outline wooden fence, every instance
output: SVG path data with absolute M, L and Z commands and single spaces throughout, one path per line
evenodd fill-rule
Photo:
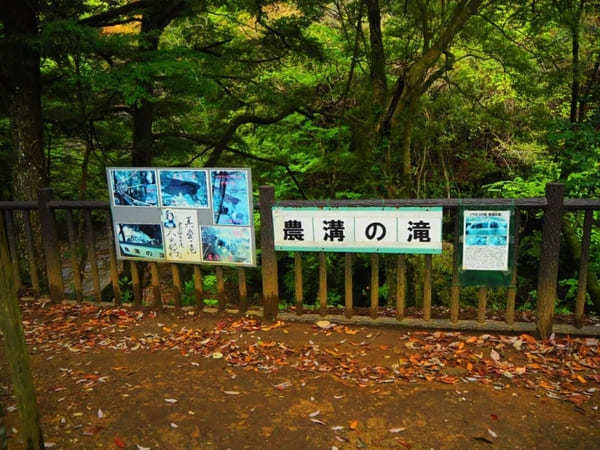
M 259 188 L 260 234 L 263 316 L 271 321 L 279 316 L 299 320 L 314 320 L 318 315 L 304 313 L 302 253 L 294 252 L 295 296 L 295 313 L 279 313 L 279 287 L 271 208 L 275 206 L 298 207 L 352 206 L 423 207 L 440 206 L 453 217 L 454 249 L 458 248 L 459 230 L 459 206 L 514 206 L 516 223 L 515 250 L 518 249 L 520 212 L 527 210 L 543 211 L 542 247 L 538 273 L 536 324 L 515 321 L 517 265 L 513 268 L 511 285 L 507 291 L 505 321 L 486 320 L 488 289 L 483 286 L 478 290 L 477 320 L 461 320 L 459 316 L 460 296 L 458 259 L 456 250 L 454 256 L 449 314 L 447 318 L 432 318 L 432 255 L 423 255 L 423 279 L 422 318 L 408 317 L 406 313 L 406 256 L 401 254 L 396 256 L 395 318 L 379 317 L 379 255 L 371 253 L 370 302 L 370 318 L 354 315 L 352 253 L 344 254 L 344 315 L 333 318 L 340 322 L 393 325 L 402 324 L 409 326 L 444 329 L 467 329 L 513 331 L 532 331 L 536 328 L 541 335 L 546 337 L 553 331 L 553 315 L 557 289 L 561 225 L 565 211 L 583 211 L 584 219 L 578 286 L 575 309 L 575 326 L 565 325 L 554 326 L 554 331 L 582 334 L 599 334 L 600 327 L 584 327 L 584 310 L 594 210 L 600 210 L 600 200 L 563 199 L 564 187 L 557 183 L 547 184 L 545 197 L 517 199 L 438 199 L 306 201 L 276 201 L 273 186 L 263 186 Z M 53 200 L 51 190 L 45 188 L 39 192 L 38 201 L 0 202 L 13 267 L 18 286 L 22 286 L 21 262 L 27 261 L 30 283 L 34 296 L 38 297 L 42 289 L 36 252 L 36 237 L 33 233 L 32 220 L 39 220 L 48 289 L 52 302 L 61 302 L 65 297 L 65 293 L 59 241 L 55 212 L 64 211 L 69 248 L 74 296 L 80 302 L 83 298 L 77 227 L 85 232 L 85 244 L 93 286 L 93 298 L 101 302 L 101 286 L 96 249 L 96 229 L 91 212 L 98 209 L 104 215 L 109 253 L 109 268 L 115 303 L 120 305 L 119 267 L 116 256 L 109 204 L 104 201 L 73 201 Z M 158 262 L 140 263 L 129 260 L 134 305 L 142 305 L 142 277 L 141 264 L 148 264 L 151 276 L 152 306 L 162 305 Z M 319 317 L 327 316 L 327 266 L 324 252 L 319 254 L 318 281 Z M 176 308 L 182 305 L 183 282 L 179 264 L 169 264 Z M 246 268 L 237 270 L 239 312 L 246 312 L 248 305 Z M 224 268 L 216 266 L 215 270 L 219 311 L 224 311 L 229 302 L 225 294 Z M 194 293 L 197 305 L 202 307 L 204 297 L 201 267 L 195 264 L 193 273 Z M 25 251 L 26 257 L 20 262 L 19 251 Z M 78 211 L 79 223 L 75 224 L 74 211 Z

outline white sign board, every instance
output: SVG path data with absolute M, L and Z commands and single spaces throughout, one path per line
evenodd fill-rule
M 508 271 L 509 249 L 510 210 L 464 210 L 464 216 L 462 270 Z
M 317 251 L 383 253 L 421 253 L 436 254 L 442 251 L 442 207 L 413 208 L 369 207 L 343 208 L 329 207 L 325 208 L 309 207 L 273 207 L 273 216 L 275 249 L 283 251 Z

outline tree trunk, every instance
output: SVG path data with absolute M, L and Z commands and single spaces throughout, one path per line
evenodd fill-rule
M 577 108 L 579 99 L 580 83 L 579 45 L 579 22 L 580 14 L 576 19 L 576 23 L 574 23 L 571 31 L 572 35 L 572 76 L 573 76 L 571 88 L 570 117 L 570 121 L 574 124 L 577 120 Z
M 154 110 L 151 98 L 153 94 L 153 83 L 152 81 L 142 84 L 146 94 L 133 109 L 133 129 L 132 166 L 151 166 L 154 154 L 153 150 L 154 142 L 152 130 Z M 154 52 L 158 49 L 160 35 L 164 29 L 180 12 L 185 5 L 185 1 L 157 2 L 157 6 L 153 6 L 145 10 L 143 14 L 139 42 L 139 51 L 142 59 L 147 54 Z
M 6 359 L 8 360 L 13 387 L 22 424 L 22 435 L 26 450 L 39 450 L 44 449 L 43 438 L 32 375 L 25 340 L 12 266 L 9 256 L 6 237 L 4 230 L 0 228 L 0 328 L 4 337 Z
M 152 81 L 143 84 L 145 95 L 133 109 L 133 129 L 132 162 L 132 166 L 151 166 L 153 154 L 153 138 L 152 129 L 154 108 L 152 103 L 149 99 L 153 94 L 153 88 Z M 143 13 L 141 28 L 139 50 L 142 59 L 147 53 L 155 52 L 158 48 L 160 33 L 166 24 L 161 27 L 159 18 L 160 12 L 154 9 L 149 9 Z
M 13 183 L 13 195 L 16 200 L 32 200 L 36 198 L 38 189 L 48 185 L 47 165 L 43 145 L 43 128 L 41 104 L 40 56 L 34 44 L 38 34 L 38 23 L 36 12 L 28 2 L 11 0 L 1 8 L 0 15 L 5 34 L 4 43 L 0 56 L 3 61 L 0 70 L 0 80 L 2 80 L 2 94 L 10 118 L 12 155 L 11 168 Z
M 381 114 L 386 103 L 387 91 L 387 83 L 385 71 L 385 57 L 381 27 L 381 18 L 379 0 L 367 0 L 368 16 L 370 35 L 370 45 L 371 55 L 370 74 L 372 85 L 372 89 L 375 101 L 380 108 Z
M 153 148 L 153 136 L 152 132 L 153 116 L 153 106 L 151 102 L 147 100 L 142 100 L 140 106 L 134 108 L 133 113 L 133 136 L 132 159 L 132 165 L 137 167 L 152 166 Z M 152 87 L 146 87 L 148 93 Z

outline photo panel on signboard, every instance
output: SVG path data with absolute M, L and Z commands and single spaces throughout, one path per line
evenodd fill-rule
M 249 175 L 247 170 L 225 169 L 220 170 L 211 170 L 213 221 L 215 225 L 241 225 L 246 226 L 251 225 L 252 217 L 249 202 Z
M 192 209 L 178 209 L 164 208 L 162 210 L 161 221 L 164 235 L 166 258 L 170 261 L 177 261 L 200 262 L 201 258 L 201 253 L 198 224 L 196 210 Z
M 209 208 L 209 195 L 207 171 L 198 169 L 160 169 L 159 174 L 161 201 L 161 206 L 166 207 L 199 208 Z
M 253 265 L 253 251 L 251 229 L 250 227 L 220 226 L 201 226 L 202 258 L 203 262 L 216 263 Z
M 510 211 L 492 210 L 466 210 L 462 213 L 464 217 L 462 270 L 497 271 L 507 271 L 509 264 L 509 241 Z
M 121 257 L 126 258 L 136 258 L 154 260 L 165 259 L 163 237 L 160 224 L 143 224 L 117 223 L 115 231 Z
M 110 174 L 111 189 L 110 194 L 112 198 L 112 202 L 114 206 L 158 207 L 158 192 L 156 171 L 152 169 L 111 169 Z

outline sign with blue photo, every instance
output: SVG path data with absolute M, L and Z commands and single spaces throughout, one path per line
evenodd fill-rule
M 497 211 L 465 210 L 464 215 L 463 247 L 462 270 L 494 270 L 503 271 L 508 270 L 509 238 L 510 210 Z
M 118 258 L 135 260 L 232 265 L 255 266 L 255 250 L 251 174 L 250 169 L 230 168 L 107 168 L 107 177 Z
M 512 277 L 512 270 L 514 263 L 514 232 L 514 208 L 488 206 L 484 208 L 463 207 L 459 209 L 459 215 L 462 232 L 460 236 L 461 247 L 458 251 L 460 285 L 467 286 L 505 287 L 510 285 Z

